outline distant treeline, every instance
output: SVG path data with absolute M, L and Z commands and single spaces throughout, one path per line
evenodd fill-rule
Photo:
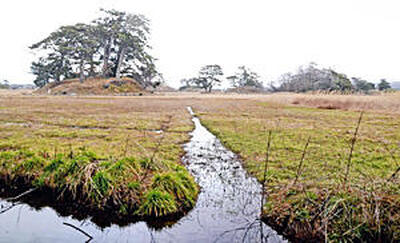
M 356 92 L 360 92 L 367 93 L 373 90 L 377 89 L 381 91 L 391 89 L 391 84 L 384 79 L 381 79 L 379 84 L 376 85 L 363 79 L 355 77 L 349 78 L 346 74 L 340 73 L 330 68 L 318 68 L 316 63 L 310 63 L 309 65 L 300 67 L 296 73 L 289 73 L 283 74 L 277 82 L 272 82 L 266 86 L 257 73 L 252 71 L 247 66 L 239 66 L 237 72 L 230 76 L 225 77 L 230 83 L 233 91 L 238 90 L 250 91 L 291 92 L 326 91 L 331 92 L 335 91 L 347 93 Z M 179 90 L 196 89 L 202 89 L 207 92 L 211 92 L 214 87 L 220 85 L 224 74 L 220 65 L 205 65 L 200 70 L 198 76 L 181 80 L 182 86 Z
M 383 79 L 381 79 L 379 84 L 377 85 L 360 78 L 355 77 L 349 78 L 345 74 L 336 72 L 332 69 L 322 68 L 318 68 L 315 63 L 311 63 L 304 67 L 300 67 L 296 74 L 288 73 L 281 76 L 280 80 L 278 82 L 279 86 L 270 85 L 273 91 L 303 92 L 312 91 L 328 91 L 357 92 L 368 92 L 375 89 L 382 90 L 386 90 L 391 88 L 390 83 Z
M 30 84 L 12 84 L 7 80 L 2 80 L 4 81 L 0 81 L 0 89 L 34 89 L 35 87 L 34 85 Z
M 219 86 L 222 82 L 222 78 L 224 74 L 220 65 L 213 64 L 215 65 L 207 65 L 202 67 L 199 72 L 198 76 L 187 79 L 182 79 L 180 84 L 184 85 L 179 89 L 181 90 L 194 89 L 192 88 L 202 89 L 206 92 L 211 92 L 215 86 Z M 236 73 L 226 78 L 234 89 L 247 89 L 264 90 L 264 86 L 262 81 L 260 80 L 260 76 L 256 73 L 252 71 L 246 66 L 239 66 Z
M 114 10 L 102 10 L 102 16 L 94 20 L 89 24 L 79 23 L 74 25 L 62 26 L 43 40 L 34 44 L 30 48 L 36 51 L 39 56 L 38 60 L 32 63 L 31 70 L 36 77 L 34 83 L 40 87 L 45 85 L 50 82 L 60 82 L 66 79 L 79 78 L 82 83 L 88 77 L 99 76 L 120 78 L 121 75 L 132 77 L 146 86 L 156 79 L 161 77 L 157 71 L 154 63 L 155 59 L 148 53 L 150 48 L 148 41 L 150 31 L 148 19 L 142 15 L 136 15 Z

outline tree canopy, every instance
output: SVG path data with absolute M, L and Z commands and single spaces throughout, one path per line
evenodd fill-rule
M 351 81 L 345 74 L 339 73 L 331 69 L 322 68 L 318 68 L 315 63 L 310 63 L 309 65 L 304 67 L 300 67 L 296 73 L 287 73 L 281 76 L 280 81 L 280 87 L 274 89 L 279 91 L 302 92 L 317 90 L 335 91 L 349 91 L 353 89 Z
M 0 81 L 0 89 L 9 89 L 10 88 L 10 84 L 8 80 L 2 80 L 4 81 Z
M 379 85 L 378 83 L 378 88 L 380 91 L 384 91 L 385 90 L 390 89 L 392 88 L 389 82 L 386 81 L 386 79 L 381 79 Z
M 223 75 L 224 75 L 222 69 L 219 65 L 215 64 L 213 65 L 208 65 L 204 66 L 200 69 L 198 77 L 191 78 L 189 79 L 185 79 L 181 80 L 181 83 L 187 87 L 195 87 L 200 88 L 205 90 L 205 92 L 211 92 L 214 87 L 221 84 Z
M 248 87 L 257 88 L 263 88 L 263 85 L 258 74 L 252 71 L 248 68 L 245 66 L 239 66 L 237 71 L 234 75 L 227 77 L 233 87 L 238 88 Z
M 127 13 L 115 10 L 107 10 L 101 9 L 102 16 L 94 20 L 89 24 L 79 23 L 74 25 L 62 26 L 40 42 L 33 44 L 30 48 L 38 53 L 39 57 L 31 66 L 31 71 L 36 77 L 34 83 L 38 86 L 43 86 L 50 82 L 60 82 L 66 79 L 79 78 L 82 83 L 87 77 L 99 76 L 120 78 L 123 75 L 134 78 L 145 86 L 149 86 L 156 77 L 160 77 L 160 73 L 156 70 L 155 63 L 155 59 L 149 54 L 150 46 L 148 42 L 150 31 L 149 21 L 145 16 Z

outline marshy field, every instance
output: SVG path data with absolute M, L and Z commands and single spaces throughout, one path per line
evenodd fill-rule
M 38 96 L 9 93 L 0 93 L 0 217 L 10 218 L 13 210 L 24 204 L 39 211 L 48 206 L 64 217 L 71 215 L 75 223 L 89 220 L 98 228 L 128 227 L 137 222 L 146 222 L 154 235 L 166 228 L 177 234 L 184 232 L 186 228 L 175 226 L 191 220 L 194 212 L 206 211 L 217 192 L 211 193 L 205 174 L 219 173 L 227 165 L 229 170 L 244 169 L 247 177 L 257 179 L 260 190 L 250 196 L 245 203 L 233 196 L 229 204 L 242 204 L 232 208 L 240 211 L 253 201 L 262 207 L 245 228 L 245 241 L 254 242 L 256 237 L 269 238 L 262 228 L 255 237 L 246 234 L 256 224 L 265 225 L 279 234 L 271 241 L 355 241 L 394 242 L 400 238 L 400 96 L 398 92 L 379 95 L 345 95 L 280 93 L 260 95 L 169 93 L 139 97 L 97 96 Z M 195 130 L 194 116 L 203 124 L 216 138 L 209 137 L 218 150 L 207 149 L 209 158 L 205 160 L 205 146 L 184 146 L 196 137 Z M 90 228 L 82 231 L 92 239 L 101 234 Z M 239 183 L 237 178 L 220 182 L 224 190 L 231 184 Z M 224 149 L 232 151 L 235 157 L 225 157 L 216 153 Z M 191 168 L 191 160 L 202 166 L 202 170 Z M 0 241 L 9 241 L 11 236 L 3 232 Z M 241 164 L 229 167 L 229 163 L 237 159 Z M 223 160 L 225 164 L 220 168 L 212 164 Z M 229 229 L 224 229 L 219 236 L 228 234 Z M 195 116 L 188 111 L 188 106 L 193 110 Z M 222 147 L 215 145 L 218 138 Z M 224 220 L 216 216 L 213 220 Z M 236 232 L 244 229 L 231 229 Z

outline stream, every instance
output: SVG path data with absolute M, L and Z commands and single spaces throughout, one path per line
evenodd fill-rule
M 71 216 L 62 216 L 49 206 L 36 209 L 24 203 L 15 204 L 10 210 L 4 211 L 11 203 L 0 199 L 0 212 L 6 211 L 0 214 L 0 242 L 90 242 L 129 242 L 269 242 L 281 242 L 286 241 L 268 226 L 259 220 L 261 199 L 261 186 L 255 178 L 248 176 L 236 155 L 224 147 L 217 138 L 206 129 L 195 115 L 189 106 L 187 110 L 191 113 L 195 128 L 191 133 L 191 140 L 183 146 L 186 153 L 183 158 L 183 162 L 201 188 L 195 207 L 186 215 L 170 226 L 166 226 L 160 229 L 154 229 L 145 222 L 139 222 L 124 226 L 112 225 L 103 229 L 88 219 L 79 220 Z M 77 227 L 93 237 L 91 240 L 83 233 L 71 227 L 71 225 Z

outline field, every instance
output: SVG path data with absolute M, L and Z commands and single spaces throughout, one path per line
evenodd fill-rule
M 194 106 L 204 124 L 228 147 L 242 157 L 248 171 L 265 184 L 267 201 L 264 207 L 263 219 L 269 224 L 283 233 L 293 240 L 303 240 L 366 241 L 375 240 L 388 241 L 400 238 L 400 192 L 398 171 L 400 166 L 399 157 L 400 126 L 399 101 L 397 94 L 382 96 L 347 96 L 279 94 L 270 96 L 248 97 L 244 99 L 225 99 L 215 100 L 205 107 L 200 104 Z M 354 134 L 357 127 L 361 109 L 364 111 L 356 137 Z M 354 139 L 354 148 L 351 153 L 351 146 Z M 271 146 L 268 150 L 268 140 Z
M 181 145 L 189 139 L 188 133 L 192 128 L 190 117 L 183 106 L 172 100 L 160 99 L 86 98 L 3 96 L 0 100 L 0 178 L 7 184 L 26 188 L 35 187 L 51 191 L 57 199 L 71 200 L 87 207 L 89 210 L 115 212 L 116 216 L 158 217 L 185 212 L 194 205 L 198 190 L 192 178 L 179 162 L 183 152 Z
M 204 125 L 208 128 L 229 148 L 241 157 L 247 170 L 266 186 L 263 220 L 293 240 L 328 240 L 340 241 L 391 240 L 400 238 L 400 192 L 398 171 L 400 164 L 400 101 L 397 93 L 377 96 L 306 95 L 286 94 L 262 95 L 206 95 L 184 94 L 138 97 L 81 97 L 0 95 L 0 178 L 10 184 L 20 184 L 42 188 L 46 188 L 98 210 L 116 207 L 119 215 L 162 216 L 185 211 L 194 205 L 198 189 L 192 178 L 180 163 L 180 159 L 183 154 L 182 144 L 186 142 L 193 127 L 186 106 L 192 106 Z

